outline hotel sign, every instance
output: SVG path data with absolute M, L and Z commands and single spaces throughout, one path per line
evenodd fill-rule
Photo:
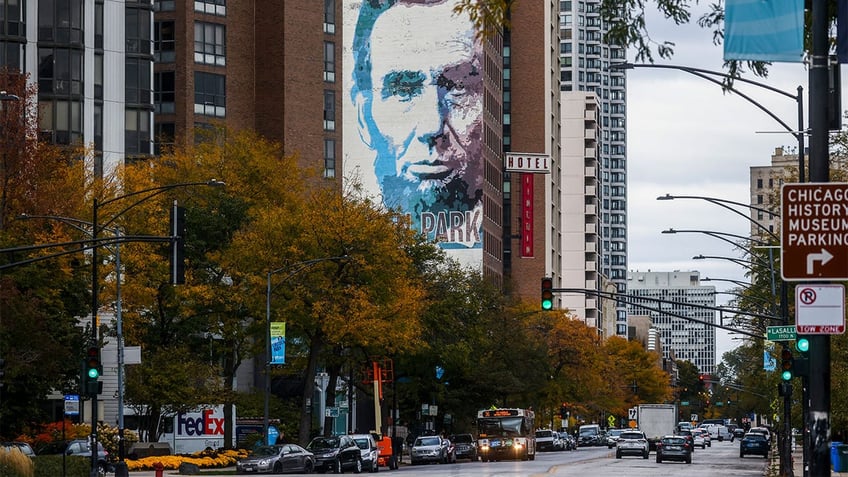
M 505 157 L 504 164 L 505 171 L 510 172 L 541 173 L 551 173 L 551 160 L 550 156 L 543 154 L 520 153 L 508 152 Z

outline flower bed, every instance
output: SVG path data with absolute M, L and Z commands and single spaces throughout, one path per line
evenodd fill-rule
M 189 463 L 194 464 L 201 468 L 206 468 L 208 469 L 234 466 L 238 460 L 247 457 L 249 451 L 241 449 L 236 450 L 204 451 L 189 455 L 154 456 L 142 458 L 137 460 L 126 460 L 127 467 L 129 471 L 147 470 L 153 470 L 156 463 L 160 463 L 166 470 L 177 470 L 182 463 Z

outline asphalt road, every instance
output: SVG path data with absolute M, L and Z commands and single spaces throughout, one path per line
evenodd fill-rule
M 739 459 L 739 442 L 714 442 L 712 446 L 705 449 L 698 449 L 694 452 L 692 464 L 673 462 L 656 463 L 654 452 L 647 461 L 639 457 L 626 457 L 616 460 L 614 451 L 606 448 L 582 448 L 572 451 L 539 453 L 534 461 L 469 462 L 464 460 L 453 464 L 408 465 L 408 458 L 399 469 L 392 471 L 382 468 L 379 473 L 397 474 L 406 477 L 440 476 L 463 477 L 509 477 L 546 476 L 603 477 L 611 476 L 634 477 L 661 477 L 665 476 L 712 477 L 719 475 L 732 475 L 736 477 L 754 476 L 761 477 L 765 474 L 770 461 L 761 457 L 751 456 Z M 130 477 L 156 477 L 154 471 L 130 472 Z M 203 471 L 202 475 L 233 475 L 234 467 L 219 472 Z M 164 471 L 165 477 L 181 475 L 175 471 Z

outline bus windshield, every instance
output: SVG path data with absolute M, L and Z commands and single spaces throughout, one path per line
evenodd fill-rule
M 511 437 L 522 435 L 522 429 L 523 417 L 502 417 L 500 418 L 482 418 L 478 419 L 478 431 L 480 435 Z

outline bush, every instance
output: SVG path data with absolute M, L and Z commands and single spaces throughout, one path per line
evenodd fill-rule
M 11 448 L 9 451 L 0 449 L 0 476 L 7 477 L 34 477 L 34 464 L 32 459 L 16 448 Z
M 75 456 L 65 456 L 65 471 L 63 475 L 63 455 L 44 455 L 34 457 L 35 469 L 34 477 L 53 477 L 65 475 L 67 477 L 86 477 L 90 476 L 91 470 L 91 461 L 89 457 Z

